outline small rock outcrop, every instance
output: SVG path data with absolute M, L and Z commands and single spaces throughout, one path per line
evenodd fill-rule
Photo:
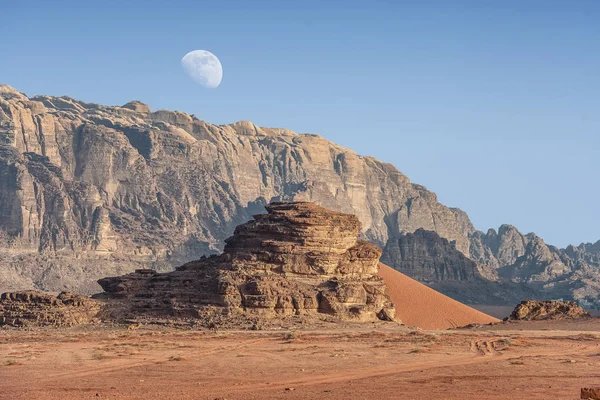
M 508 318 L 510 320 L 537 320 L 560 319 L 574 319 L 588 317 L 591 315 L 575 302 L 551 301 L 541 301 L 529 300 L 522 302 L 516 307 Z
M 122 106 L 122 108 L 130 109 L 131 110 L 139 113 L 148 114 L 151 112 L 149 106 L 139 101 L 134 100 L 127 103 Z
M 587 388 L 581 388 L 581 394 L 580 399 L 593 400 L 600 400 L 600 387 L 589 387 Z
M 69 326 L 92 322 L 98 313 L 101 305 L 88 297 L 68 292 L 61 292 L 58 296 L 36 291 L 4 292 L 0 297 L 0 326 L 26 327 L 31 326 Z
M 292 316 L 349 321 L 393 320 L 394 316 L 393 304 L 385 294 L 385 284 L 377 275 L 378 261 L 382 251 L 374 245 L 357 239 L 361 226 L 357 216 L 332 211 L 308 202 L 288 203 L 273 203 L 266 206 L 268 213 L 254 216 L 254 220 L 237 227 L 233 236 L 228 239 L 223 253 L 186 264 L 169 273 L 157 273 L 151 270 L 140 270 L 124 276 L 100 279 L 99 283 L 105 291 L 100 297 L 118 299 L 113 314 L 128 318 L 141 315 L 151 317 L 187 317 L 196 318 L 208 325 L 217 318 L 223 324 L 234 323 L 239 326 L 241 318 L 261 323 Z

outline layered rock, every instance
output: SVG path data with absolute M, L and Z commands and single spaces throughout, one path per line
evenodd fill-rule
M 34 288 L 52 291 L 70 289 L 90 294 L 98 290 L 96 279 L 146 268 L 165 271 L 201 256 L 220 252 L 236 226 L 250 219 L 252 215 L 264 211 L 264 205 L 272 201 L 311 201 L 335 210 L 355 214 L 363 224 L 363 238 L 385 249 L 386 263 L 405 271 L 406 263 L 397 257 L 399 237 L 422 229 L 436 233 L 477 264 L 477 269 L 487 281 L 520 286 L 549 298 L 574 298 L 585 304 L 600 306 L 600 245 L 589 244 L 563 249 L 553 248 L 531 234 L 525 236 L 509 224 L 483 234 L 475 230 L 464 211 L 439 204 L 435 194 L 412 182 L 391 165 L 360 155 L 315 135 L 295 133 L 284 129 L 263 128 L 246 121 L 220 126 L 207 123 L 185 113 L 163 110 L 152 112 L 148 106 L 136 100 L 121 106 L 101 106 L 66 97 L 38 96 L 30 98 L 8 86 L 0 84 L 0 290 Z M 432 286 L 440 282 L 468 284 L 473 288 L 462 291 L 477 302 L 489 301 L 479 295 L 490 291 L 488 285 L 473 285 L 472 274 L 466 273 L 467 280 L 454 280 L 455 265 L 451 259 L 447 267 L 435 266 L 436 271 L 446 271 L 429 282 Z M 414 266 L 415 278 L 423 273 Z
M 115 315 L 132 317 L 142 315 L 147 316 L 192 317 L 206 323 L 218 316 L 224 324 L 242 317 L 257 317 L 261 321 L 293 316 L 325 318 L 346 321 L 392 320 L 394 315 L 394 306 L 386 295 L 383 280 L 377 276 L 378 262 L 382 251 L 372 244 L 357 239 L 360 231 L 360 222 L 355 216 L 332 211 L 308 202 L 289 203 L 273 203 L 266 206 L 268 213 L 254 216 L 254 220 L 237 227 L 233 236 L 228 239 L 223 253 L 185 264 L 172 272 L 160 274 L 149 270 L 140 270 L 124 276 L 100 279 L 99 283 L 105 291 L 101 298 L 119 299 Z
M 579 318 L 590 317 L 590 314 L 587 312 L 575 302 L 549 301 L 538 301 L 531 300 L 521 302 L 512 312 L 508 319 L 511 320 L 536 320 L 559 319 L 575 319 Z
M 539 298 L 572 299 L 587 307 L 600 307 L 600 242 L 593 244 L 589 243 L 578 246 L 569 246 L 564 250 L 547 244 L 539 237 L 532 233 L 525 235 L 512 226 L 503 224 L 497 233 L 492 229 L 485 234 L 478 232 L 471 234 L 471 258 L 480 264 L 484 264 L 496 270 L 501 282 L 512 285 L 516 284 L 535 293 L 525 298 L 535 297 Z
M 95 280 L 106 275 L 143 268 L 171 268 L 204 255 L 220 252 L 236 226 L 264 210 L 263 206 L 272 201 L 311 201 L 335 210 L 357 215 L 362 224 L 364 238 L 382 247 L 399 232 L 411 232 L 419 228 L 433 230 L 456 243 L 457 248 L 466 254 L 470 247 L 468 233 L 474 230 L 463 211 L 442 206 L 432 192 L 411 182 L 391 165 L 355 153 L 315 135 L 299 134 L 283 129 L 261 128 L 247 121 L 221 126 L 209 124 L 185 113 L 162 110 L 153 112 L 140 101 L 113 107 L 87 103 L 67 97 L 38 96 L 30 98 L 7 86 L 0 86 L 0 274 L 0 288 L 32 287 L 52 291 L 70 288 L 89 293 Z M 67 259 L 78 260 L 63 268 Z
M 3 293 L 0 297 L 0 326 L 4 325 L 16 327 L 39 326 L 51 326 L 58 327 L 89 323 L 94 321 L 100 309 L 100 304 L 88 297 L 68 292 L 61 292 L 58 296 L 35 291 L 20 291 L 22 292 Z
M 393 265 L 396 269 L 411 277 L 427 284 L 434 289 L 463 303 L 504 304 L 508 301 L 517 302 L 524 298 L 530 298 L 536 295 L 534 291 L 513 282 L 499 282 L 497 270 L 485 264 L 478 263 L 467 257 L 455 247 L 455 243 L 441 237 L 435 232 L 419 229 L 413 233 L 401 234 L 394 240 L 389 240 L 382 258 L 382 262 L 389 265 Z
M 413 233 L 401 234 L 394 240 L 388 241 L 381 261 L 388 265 L 392 265 L 398 270 L 420 281 L 428 283 L 443 281 L 474 281 L 482 278 L 482 272 L 490 274 L 492 279 L 496 277 L 493 270 L 489 271 L 481 271 L 476 263 L 457 250 L 455 244 L 439 236 L 436 232 L 419 229 Z

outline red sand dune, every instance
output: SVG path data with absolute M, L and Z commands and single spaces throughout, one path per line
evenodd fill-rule
M 476 323 L 485 324 L 499 320 L 456 301 L 397 271 L 385 265 L 380 263 L 378 275 L 383 278 L 387 287 L 387 294 L 394 303 L 396 310 L 396 317 L 402 321 L 405 325 L 414 326 L 425 329 L 444 329 Z

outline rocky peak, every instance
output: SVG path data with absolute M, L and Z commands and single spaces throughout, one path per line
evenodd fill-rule
M 151 113 L 150 107 L 147 105 L 139 101 L 135 100 L 127 103 L 120 107 L 125 108 L 140 113 L 147 114 Z
M 24 95 L 12 87 L 8 85 L 4 84 L 0 84 L 0 94 L 7 95 L 13 95 L 17 97 L 26 98 Z
M 529 235 L 527 245 L 522 256 L 518 257 L 513 263 L 501 269 L 501 275 L 507 277 L 516 282 L 528 281 L 535 282 L 545 282 L 562 276 L 571 272 L 570 266 L 565 265 L 561 257 L 561 252 L 556 248 L 552 246 L 548 246 L 542 239 L 534 235 Z
M 581 251 L 588 252 L 588 253 L 600 255 L 600 240 L 594 243 L 583 243 L 579 246 L 578 247 Z
M 476 263 L 457 250 L 455 243 L 441 237 L 435 232 L 422 229 L 417 229 L 414 233 L 400 234 L 395 241 L 389 241 L 381 262 L 395 266 L 400 271 L 416 279 L 424 282 L 455 281 L 473 281 L 481 279 L 481 274 Z
M 501 265 L 506 265 L 513 264 L 518 257 L 522 256 L 525 252 L 525 248 L 527 244 L 527 240 L 518 230 L 518 229 L 511 225 L 502 225 L 498 231 L 497 257 Z

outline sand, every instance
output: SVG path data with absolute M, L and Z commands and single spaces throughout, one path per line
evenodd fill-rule
M 499 321 L 499 320 L 452 299 L 434 290 L 383 264 L 380 264 L 379 275 L 386 283 L 388 295 L 396 306 L 396 317 L 406 325 L 418 327 L 424 329 L 444 329 L 463 326 L 474 323 L 485 324 Z
M 178 331 L 167 328 L 142 327 L 138 329 L 78 327 L 56 330 L 0 330 L 0 399 L 21 400 L 43 399 L 78 400 L 84 399 L 145 400 L 277 400 L 359 400 L 367 399 L 388 400 L 406 399 L 485 400 L 516 399 L 538 400 L 578 398 L 580 388 L 600 384 L 600 321 L 595 320 L 595 332 L 533 331 L 521 330 L 520 324 L 509 324 L 513 331 L 420 331 L 394 324 L 331 330 L 284 332 L 249 331 L 233 332 Z M 561 329 L 560 320 L 544 329 Z M 566 329 L 578 328 L 570 323 Z

